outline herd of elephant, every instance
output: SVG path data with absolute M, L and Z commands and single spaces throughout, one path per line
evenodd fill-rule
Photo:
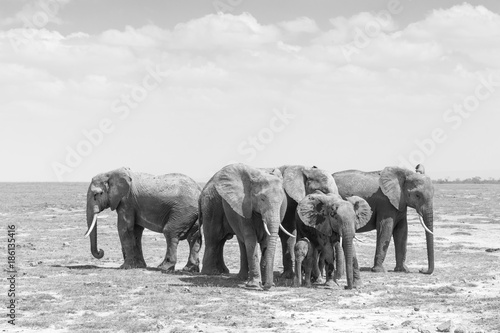
M 392 235 L 394 240 L 396 260 L 395 271 L 407 272 L 406 259 L 408 229 L 407 207 L 414 208 L 426 233 L 428 268 L 420 273 L 431 274 L 434 268 L 433 215 L 433 184 L 420 164 L 415 171 L 397 167 L 387 167 L 381 171 L 369 172 L 350 170 L 332 174 L 319 168 L 294 165 L 275 168 L 257 168 L 242 164 L 230 164 L 215 173 L 202 190 L 196 182 L 187 176 L 178 173 L 155 176 L 122 168 L 97 175 L 91 181 L 87 196 L 87 223 L 92 255 L 100 260 L 105 252 L 97 247 L 97 221 L 99 213 L 108 208 L 117 212 L 118 220 L 117 225 L 124 261 L 120 268 L 146 268 L 141 241 L 144 228 L 164 234 L 168 246 L 164 261 L 157 267 L 166 272 L 174 272 L 177 261 L 177 248 L 179 240 L 188 240 L 190 251 L 188 261 L 183 271 L 200 272 L 199 252 L 204 238 L 205 248 L 201 269 L 201 274 L 219 274 L 230 273 L 224 262 L 224 246 L 226 241 L 236 235 L 240 251 L 240 269 L 238 277 L 246 281 L 245 288 L 266 290 L 272 287 L 275 250 L 279 236 L 282 246 L 283 278 L 294 279 L 294 284 L 310 286 L 312 277 L 322 282 L 322 269 L 326 270 L 326 283 L 336 282 L 345 266 L 347 289 L 355 288 L 359 283 L 359 270 L 354 243 L 355 233 L 377 230 L 375 256 L 372 272 L 385 272 L 383 264 Z

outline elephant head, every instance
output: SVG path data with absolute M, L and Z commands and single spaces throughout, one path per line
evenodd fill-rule
M 263 227 L 269 236 L 265 253 L 263 260 L 264 272 L 263 280 L 265 289 L 271 288 L 273 281 L 273 267 L 275 250 L 278 234 L 278 230 L 286 210 L 286 197 L 283 188 L 283 182 L 281 173 L 278 168 L 270 171 L 261 170 L 242 164 L 232 164 L 221 169 L 214 178 L 215 188 L 219 194 L 240 217 L 244 218 L 245 222 L 252 223 L 252 217 L 254 213 L 258 214 L 262 217 Z
M 428 270 L 420 272 L 428 274 L 432 274 L 434 267 L 434 250 L 433 227 L 433 203 L 434 189 L 431 178 L 426 176 L 423 165 L 419 165 L 416 172 L 411 171 L 403 168 L 393 167 L 387 167 L 381 171 L 379 182 L 382 192 L 386 195 L 393 206 L 400 211 L 405 210 L 407 206 L 414 208 L 419 216 L 419 220 L 426 231 L 427 250 L 428 260 Z M 420 218 L 423 217 L 423 222 Z
M 85 236 L 90 234 L 91 252 L 95 258 L 100 259 L 104 256 L 104 252 L 102 249 L 97 250 L 97 214 L 105 209 L 110 208 L 115 211 L 123 198 L 130 192 L 132 179 L 128 168 L 120 168 L 115 170 L 97 175 L 93 177 L 88 189 L 87 198 L 87 213 L 86 211 L 88 230 Z
M 315 167 L 293 166 L 287 166 L 279 168 L 283 170 L 283 183 L 285 191 L 291 198 L 297 202 L 301 201 L 306 195 L 319 191 L 323 193 L 331 193 L 338 194 L 338 189 L 332 175 L 328 172 L 322 169 Z
M 346 289 L 352 289 L 354 277 L 353 272 L 353 257 L 354 253 L 353 246 L 353 241 L 356 230 L 367 224 L 371 217 L 372 212 L 368 203 L 362 198 L 355 196 L 349 197 L 345 200 L 337 194 L 325 194 L 319 191 L 308 195 L 300 201 L 296 212 L 304 224 L 317 230 L 327 236 L 331 236 L 334 232 L 340 235 L 345 257 L 346 267 L 347 285 Z

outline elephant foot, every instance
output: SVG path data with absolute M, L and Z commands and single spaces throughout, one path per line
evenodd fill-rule
M 255 280 L 249 280 L 245 285 L 244 289 L 257 290 L 262 290 L 261 283 L 259 281 Z
M 175 263 L 167 262 L 166 263 L 165 261 L 156 268 L 160 269 L 163 273 L 171 273 L 175 272 Z
M 315 285 L 321 285 L 325 284 L 326 281 L 325 280 L 322 276 L 319 276 L 319 278 L 318 276 L 314 282 Z
M 244 281 L 246 281 L 248 278 L 248 274 L 246 273 L 239 272 L 237 275 L 237 279 Z
M 338 287 L 338 283 L 334 279 L 330 279 L 325 282 L 325 286 L 328 288 L 333 289 L 336 284 Z
M 198 273 L 200 272 L 199 265 L 189 264 L 182 269 L 182 271 L 187 272 Z
M 145 262 L 144 261 L 136 260 L 131 260 L 129 261 L 125 260 L 125 262 L 118 268 L 123 269 L 127 269 L 142 268 L 146 268 L 147 266 Z
M 274 285 L 274 283 L 270 283 L 272 284 L 264 284 L 263 289 L 266 291 L 270 290 Z
M 372 273 L 373 272 L 380 273 L 385 273 L 386 271 L 384 267 L 382 266 L 384 265 L 377 265 L 371 268 Z
M 402 265 L 398 265 L 394 268 L 394 272 L 398 272 L 411 273 L 411 272 L 407 266 L 403 264 Z
M 291 271 L 287 270 L 287 271 L 285 271 L 280 275 L 280 279 L 285 279 L 289 280 L 290 279 L 294 279 L 295 275 L 292 269 Z

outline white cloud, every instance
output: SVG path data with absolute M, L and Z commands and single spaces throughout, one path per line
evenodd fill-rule
M 310 34 L 319 32 L 320 30 L 318 26 L 315 21 L 310 18 L 306 17 L 301 17 L 294 20 L 288 21 L 278 23 L 278 26 L 282 28 L 286 31 L 293 34 L 298 33 L 310 33 Z
M 51 23 L 59 25 L 63 23 L 63 21 L 59 14 L 62 7 L 72 0 L 33 0 L 23 5 L 22 9 L 13 16 L 4 18 L 0 20 L 0 26 L 22 26 L 26 28 L 38 29 L 43 28 L 48 24 Z
M 101 165 L 128 165 L 154 173 L 181 171 L 199 178 L 206 176 L 203 168 L 215 169 L 231 159 L 247 160 L 236 151 L 239 143 L 268 125 L 273 109 L 286 107 L 295 114 L 297 120 L 277 135 L 274 141 L 257 155 L 252 164 L 266 166 L 304 158 L 295 151 L 307 152 L 308 158 L 328 168 L 339 169 L 353 167 L 371 169 L 394 163 L 398 155 L 412 148 L 413 141 L 436 126 L 442 126 L 442 112 L 473 92 L 479 75 L 486 75 L 491 69 L 498 70 L 500 17 L 483 7 L 464 5 L 433 11 L 424 19 L 399 30 L 395 16 L 383 22 L 377 14 L 359 13 L 349 18 L 333 17 L 331 29 L 322 32 L 311 18 L 304 17 L 285 22 L 262 24 L 251 15 L 212 14 L 182 23 L 169 30 L 152 25 L 105 31 L 95 36 L 82 32 L 65 36 L 56 31 L 41 29 L 28 36 L 24 29 L 12 29 L 0 32 L 0 89 L 5 93 L 1 95 L 0 140 L 15 136 L 15 125 L 26 118 L 34 123 L 26 126 L 47 150 L 45 163 L 63 159 L 66 145 L 75 146 L 82 138 L 82 131 L 95 127 L 104 116 L 113 119 L 116 129 L 87 159 L 88 164 L 68 176 L 67 180 L 84 179 Z M 171 73 L 122 121 L 111 110 L 112 103 L 130 93 L 156 65 Z M 374 22 L 379 22 L 380 31 L 369 38 L 369 43 L 353 54 L 351 62 L 347 62 L 339 46 L 355 41 L 355 34 Z M 323 153 L 326 143 L 346 139 L 338 148 L 339 160 Z M 485 102 L 475 117 L 489 116 L 488 123 L 500 119 L 491 112 L 493 107 Z M 441 150 L 438 160 L 449 159 L 450 166 L 460 159 Z M 140 147 L 153 147 L 167 153 L 155 155 Z M 201 165 L 196 153 L 212 157 Z M 430 158 L 428 169 L 441 167 Z M 376 154 L 382 144 L 386 148 L 381 156 Z M 34 122 L 43 123 L 48 127 L 39 129 Z M 367 153 L 353 156 L 352 149 Z M 54 175 L 49 173 L 46 180 L 54 180 Z
M 279 29 L 271 25 L 262 25 L 251 15 L 246 13 L 237 16 L 229 14 L 213 14 L 197 19 L 176 25 L 169 37 L 167 46 L 174 49 L 209 49 L 220 48 L 235 49 L 244 48 L 261 47 L 267 44 L 276 42 L 280 35 Z

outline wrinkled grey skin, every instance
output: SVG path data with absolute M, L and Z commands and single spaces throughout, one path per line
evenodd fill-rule
M 89 187 L 87 197 L 87 224 L 89 228 L 95 215 L 108 208 L 117 211 L 118 219 L 117 225 L 124 261 L 120 268 L 126 269 L 147 267 L 143 256 L 141 240 L 144 228 L 166 235 L 167 250 L 164 260 L 158 267 L 165 271 L 174 271 L 177 260 L 177 247 L 180 240 L 189 240 L 190 254 L 184 270 L 199 271 L 199 252 L 202 240 L 198 220 L 198 200 L 200 193 L 200 187 L 193 179 L 181 174 L 170 174 L 158 176 L 133 172 L 126 168 L 121 168 L 97 175 L 92 180 Z M 105 253 L 101 250 L 97 251 L 97 223 L 90 234 L 91 252 L 94 257 L 100 259 Z
M 305 274 L 305 283 L 307 287 L 311 287 L 311 275 L 314 261 L 318 259 L 317 254 L 310 241 L 306 238 L 300 238 L 296 243 L 294 247 L 295 261 L 295 271 L 294 286 L 298 287 L 302 286 L 302 270 Z
M 286 199 L 283 187 L 281 172 L 277 169 L 269 172 L 242 164 L 231 164 L 223 168 L 214 175 L 205 186 L 200 197 L 200 219 L 205 239 L 205 250 L 203 259 L 202 274 L 220 274 L 229 272 L 224 262 L 223 249 L 226 241 L 236 234 L 240 249 L 240 265 L 239 278 L 247 281 L 246 287 L 260 289 L 261 285 L 267 290 L 273 286 L 273 269 L 275 249 L 278 236 L 278 229 L 286 210 Z M 258 258 L 258 243 L 262 252 L 260 266 Z M 267 225 L 270 235 L 265 232 L 264 223 Z
M 342 245 L 345 258 L 346 275 L 347 283 L 346 289 L 356 288 L 360 283 L 359 267 L 354 246 L 354 241 L 355 231 L 363 226 L 370 220 L 371 214 L 371 210 L 368 204 L 364 199 L 355 196 L 349 197 L 345 200 L 339 195 L 333 193 L 325 194 L 319 190 L 314 193 L 308 195 L 298 203 L 297 214 L 300 219 L 297 223 L 297 234 L 301 237 L 307 237 L 311 242 L 314 248 L 320 248 L 323 253 L 324 251 L 326 262 L 333 265 L 334 255 L 334 246 L 336 241 L 342 239 Z
M 367 172 L 351 170 L 334 173 L 333 175 L 338 187 L 340 195 L 345 198 L 354 195 L 364 198 L 370 206 L 373 212 L 371 219 L 364 227 L 357 230 L 357 232 L 364 232 L 377 229 L 377 241 L 376 250 L 372 272 L 385 272 L 383 264 L 392 235 L 395 244 L 396 264 L 394 271 L 399 272 L 409 272 L 406 262 L 408 228 L 407 217 L 407 207 L 414 208 L 423 218 L 423 222 L 429 230 L 433 232 L 433 203 L 434 189 L 431 179 L 425 175 L 425 169 L 422 165 L 418 165 L 415 172 L 400 167 L 386 167 L 383 171 Z M 434 270 L 434 236 L 426 231 L 428 266 L 427 270 L 419 270 L 425 274 L 432 274 Z
M 296 215 L 297 204 L 307 195 L 317 191 L 325 193 L 338 193 L 337 187 L 330 173 L 316 167 L 309 167 L 298 165 L 286 165 L 279 168 L 283 175 L 283 184 L 287 198 L 287 209 L 283 220 L 282 225 L 290 234 L 296 234 L 296 226 L 298 219 Z M 294 279 L 294 274 L 293 264 L 294 262 L 294 246 L 297 239 L 289 236 L 280 229 L 279 236 L 281 240 L 283 261 L 284 270 L 281 277 L 285 279 Z M 314 269 L 313 275 L 317 274 L 318 269 Z

